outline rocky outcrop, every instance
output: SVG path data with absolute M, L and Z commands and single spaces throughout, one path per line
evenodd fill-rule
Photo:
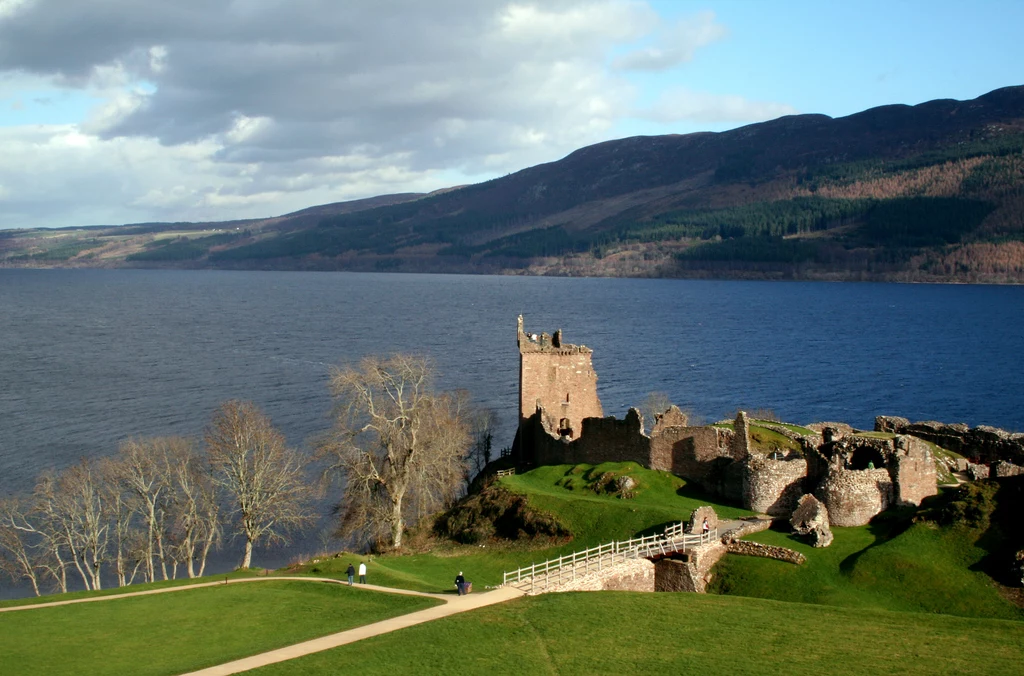
M 791 525 L 796 533 L 808 537 L 812 547 L 827 547 L 833 542 L 833 535 L 829 526 L 829 516 L 827 508 L 811 494 L 805 494 L 800 500 L 796 509 L 793 513 L 791 519 Z

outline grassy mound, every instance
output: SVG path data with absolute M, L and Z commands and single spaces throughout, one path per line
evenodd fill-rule
M 684 594 L 642 594 L 602 592 L 553 594 L 526 598 L 433 622 L 254 671 L 261 676 L 350 673 L 363 675 L 428 672 L 432 674 L 593 674 L 663 673 L 808 674 L 929 674 L 944 673 L 1003 674 L 1019 672 L 1024 623 L 807 605 L 754 599 Z
M 804 566 L 794 566 L 777 561 L 738 556 L 725 557 L 715 568 L 715 576 L 709 592 L 810 603 L 1017 620 L 1024 620 L 1024 611 L 1005 600 L 985 570 L 997 551 L 1008 568 L 1010 552 L 1016 550 L 998 532 L 996 483 L 972 484 L 934 499 L 915 519 L 912 513 L 883 513 L 866 527 L 833 529 L 835 540 L 830 547 L 816 550 L 788 532 L 768 531 L 751 536 L 751 540 L 795 549 L 808 557 Z M 1004 505 L 1009 512 L 1017 503 L 1004 496 Z
M 432 529 L 436 534 L 463 544 L 473 544 L 484 543 L 498 539 L 509 540 L 520 540 L 544 538 L 569 538 L 571 534 L 555 515 L 531 508 L 525 495 L 513 493 L 495 480 L 483 487 L 479 493 L 467 496 L 452 508 L 437 518 Z
M 426 553 L 377 556 L 368 561 L 369 583 L 424 591 L 439 592 L 452 590 L 454 577 L 461 569 L 477 590 L 502 583 L 502 572 L 606 542 L 656 532 L 668 524 L 686 519 L 695 507 L 711 504 L 723 518 L 738 518 L 751 512 L 710 501 L 679 478 L 668 473 L 647 470 L 634 463 L 606 463 L 598 466 L 578 465 L 544 466 L 527 473 L 502 478 L 495 484 L 513 495 L 525 498 L 525 509 L 535 515 L 551 515 L 573 538 L 553 547 L 549 538 L 540 538 L 540 546 L 527 538 L 505 543 L 495 538 L 469 545 L 435 541 L 433 550 Z M 631 499 L 621 499 L 614 494 L 600 493 L 586 488 L 595 478 L 608 474 L 631 477 L 636 482 Z M 343 577 L 349 563 L 361 561 L 358 555 L 343 554 L 337 557 L 298 567 L 291 572 Z M 462 520 L 471 527 L 479 527 L 469 516 Z
M 0 662 L 3 674 L 172 674 L 195 670 L 436 605 L 434 599 L 368 592 L 342 585 L 289 581 L 260 581 L 75 605 L 0 613 Z

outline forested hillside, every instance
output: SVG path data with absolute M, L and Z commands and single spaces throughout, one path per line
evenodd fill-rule
M 584 147 L 560 161 L 529 168 L 497 180 L 426 195 L 404 195 L 307 210 L 283 219 L 169 228 L 146 233 L 136 228 L 4 233 L 0 240 L 0 265 L 124 265 L 294 269 L 343 269 L 630 276 L 876 279 L 927 281 L 1024 282 L 1024 87 L 1008 87 L 967 102 L 940 100 L 914 106 L 884 106 L 836 120 L 822 115 L 790 116 L 725 132 L 631 138 Z

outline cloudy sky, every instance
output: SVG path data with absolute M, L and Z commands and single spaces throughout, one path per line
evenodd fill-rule
M 423 191 L 487 179 L 558 158 L 586 144 L 633 135 L 719 131 L 792 113 L 847 115 L 875 105 L 972 98 L 998 87 L 1024 84 L 1024 2 L 755 0 L 159 0 L 0 0 L 0 228 L 242 218 L 276 215 L 318 204 L 396 192 Z

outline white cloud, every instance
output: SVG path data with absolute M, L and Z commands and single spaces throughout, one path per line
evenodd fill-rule
M 719 38 L 723 30 L 710 15 L 699 15 L 661 31 L 659 17 L 646 2 L 627 0 L 352 0 L 342 3 L 325 0 L 234 2 L 227 0 L 177 0 L 170 2 L 51 0 L 17 3 L 0 0 L 0 96 L 17 99 L 9 83 L 26 80 L 80 92 L 103 101 L 76 125 L 0 127 L 7 144 L 0 158 L 0 182 L 8 190 L 0 211 L 0 227 L 145 220 L 187 220 L 266 216 L 315 204 L 393 192 L 424 191 L 490 177 L 560 157 L 582 146 L 606 139 L 617 121 L 631 116 L 638 93 L 626 71 L 662 68 L 691 59 L 693 51 Z M 694 119 L 665 103 L 642 114 L 667 119 Z M 739 115 L 737 106 L 698 105 L 703 114 Z
M 655 71 L 663 71 L 691 61 L 696 50 L 723 38 L 727 33 L 725 27 L 715 22 L 715 15 L 711 12 L 703 12 L 692 17 L 680 20 L 673 26 L 661 31 L 654 43 L 629 52 L 616 59 L 615 66 L 622 70 Z
M 662 123 L 668 123 L 686 121 L 704 123 L 718 123 L 722 122 L 745 123 L 758 122 L 798 113 L 796 109 L 786 104 L 776 102 L 754 101 L 736 95 L 722 95 L 677 88 L 664 93 L 651 107 L 634 111 L 634 116 L 640 118 Z

